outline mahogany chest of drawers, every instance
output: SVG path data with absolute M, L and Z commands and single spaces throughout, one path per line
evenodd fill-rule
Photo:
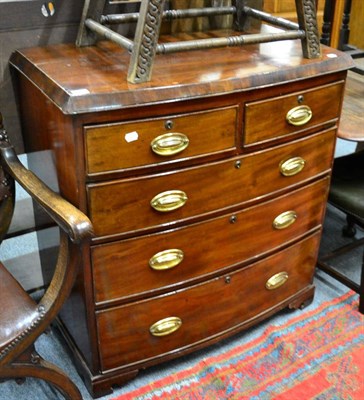
M 313 277 L 328 189 L 336 135 L 349 57 L 325 47 L 321 59 L 302 59 L 299 43 L 292 42 L 176 54 L 156 58 L 152 82 L 135 86 L 126 82 L 127 53 L 112 44 L 100 42 L 97 46 L 79 49 L 69 44 L 17 51 L 10 61 L 17 72 L 24 134 L 28 150 L 53 149 L 61 194 L 90 216 L 95 228 L 95 237 L 84 253 L 77 283 L 60 317 L 60 326 L 72 350 L 79 370 L 91 392 L 100 395 L 137 374 L 138 370 L 206 346 L 252 325 L 286 307 L 297 308 L 311 300 L 314 294 Z

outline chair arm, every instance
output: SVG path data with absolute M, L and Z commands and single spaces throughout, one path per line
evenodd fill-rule
M 23 187 L 36 202 L 40 204 L 51 217 L 69 236 L 74 243 L 78 243 L 89 238 L 93 235 L 93 228 L 90 220 L 79 210 L 52 190 L 45 184 L 34 174 L 23 166 L 18 158 L 12 145 L 6 141 L 0 141 L 1 166 L 8 173 Z

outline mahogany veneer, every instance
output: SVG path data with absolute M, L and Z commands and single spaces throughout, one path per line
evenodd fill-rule
M 61 328 L 73 352 L 77 366 L 91 392 L 98 396 L 138 374 L 140 369 L 201 348 L 248 327 L 286 307 L 297 308 L 311 300 L 314 292 L 313 276 L 323 219 L 347 69 L 352 65 L 350 57 L 335 50 L 323 46 L 321 59 L 302 58 L 300 43 L 296 41 L 159 56 L 155 62 L 152 82 L 135 85 L 126 82 L 129 55 L 112 43 L 100 42 L 97 46 L 80 48 L 69 44 L 16 51 L 11 60 L 19 85 L 26 150 L 53 149 L 61 193 L 91 218 L 97 235 L 84 255 L 76 286 L 60 317 Z

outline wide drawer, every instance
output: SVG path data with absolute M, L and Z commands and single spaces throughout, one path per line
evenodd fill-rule
M 93 126 L 85 126 L 86 161 L 88 174 L 92 174 L 116 170 L 144 167 L 155 164 L 170 163 L 176 161 L 212 153 L 221 152 L 235 147 L 235 136 L 237 120 L 238 106 L 178 116 L 167 116 L 162 118 L 132 121 L 114 124 Z
M 196 167 L 171 172 L 140 177 L 136 179 L 128 179 L 88 185 L 89 213 L 97 236 L 105 236 L 145 230 L 160 227 L 170 227 L 174 223 L 187 220 L 198 215 L 205 215 L 214 211 L 242 204 L 258 197 L 262 199 L 268 195 L 298 184 L 330 169 L 335 139 L 335 129 L 268 150 L 240 157 Z
M 231 214 L 176 230 L 92 247 L 92 258 L 95 299 L 96 303 L 99 303 L 139 296 L 151 295 L 158 290 L 175 289 L 193 280 L 205 278 L 209 275 L 263 255 L 298 238 L 321 224 L 328 190 L 329 178 L 327 177 L 317 182 L 268 202 Z
M 207 340 L 215 335 L 226 333 L 244 323 L 288 299 L 299 291 L 311 285 L 320 235 L 316 234 L 268 258 L 240 270 L 191 287 L 185 290 L 172 292 L 166 295 L 97 312 L 96 317 L 102 371 L 148 360 L 173 352 L 177 354 L 179 350 Z
M 338 100 L 342 97 L 344 82 L 340 82 L 288 95 L 276 97 L 269 100 L 265 100 L 248 103 L 245 106 L 244 138 L 243 139 L 244 145 L 249 145 L 272 140 L 304 130 L 315 126 L 319 126 L 332 120 L 337 120 L 340 114 L 341 104 Z

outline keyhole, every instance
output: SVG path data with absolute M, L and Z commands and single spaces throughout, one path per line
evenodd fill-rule
M 172 129 L 174 124 L 173 121 L 169 120 L 168 119 L 165 123 L 165 128 L 168 130 Z

